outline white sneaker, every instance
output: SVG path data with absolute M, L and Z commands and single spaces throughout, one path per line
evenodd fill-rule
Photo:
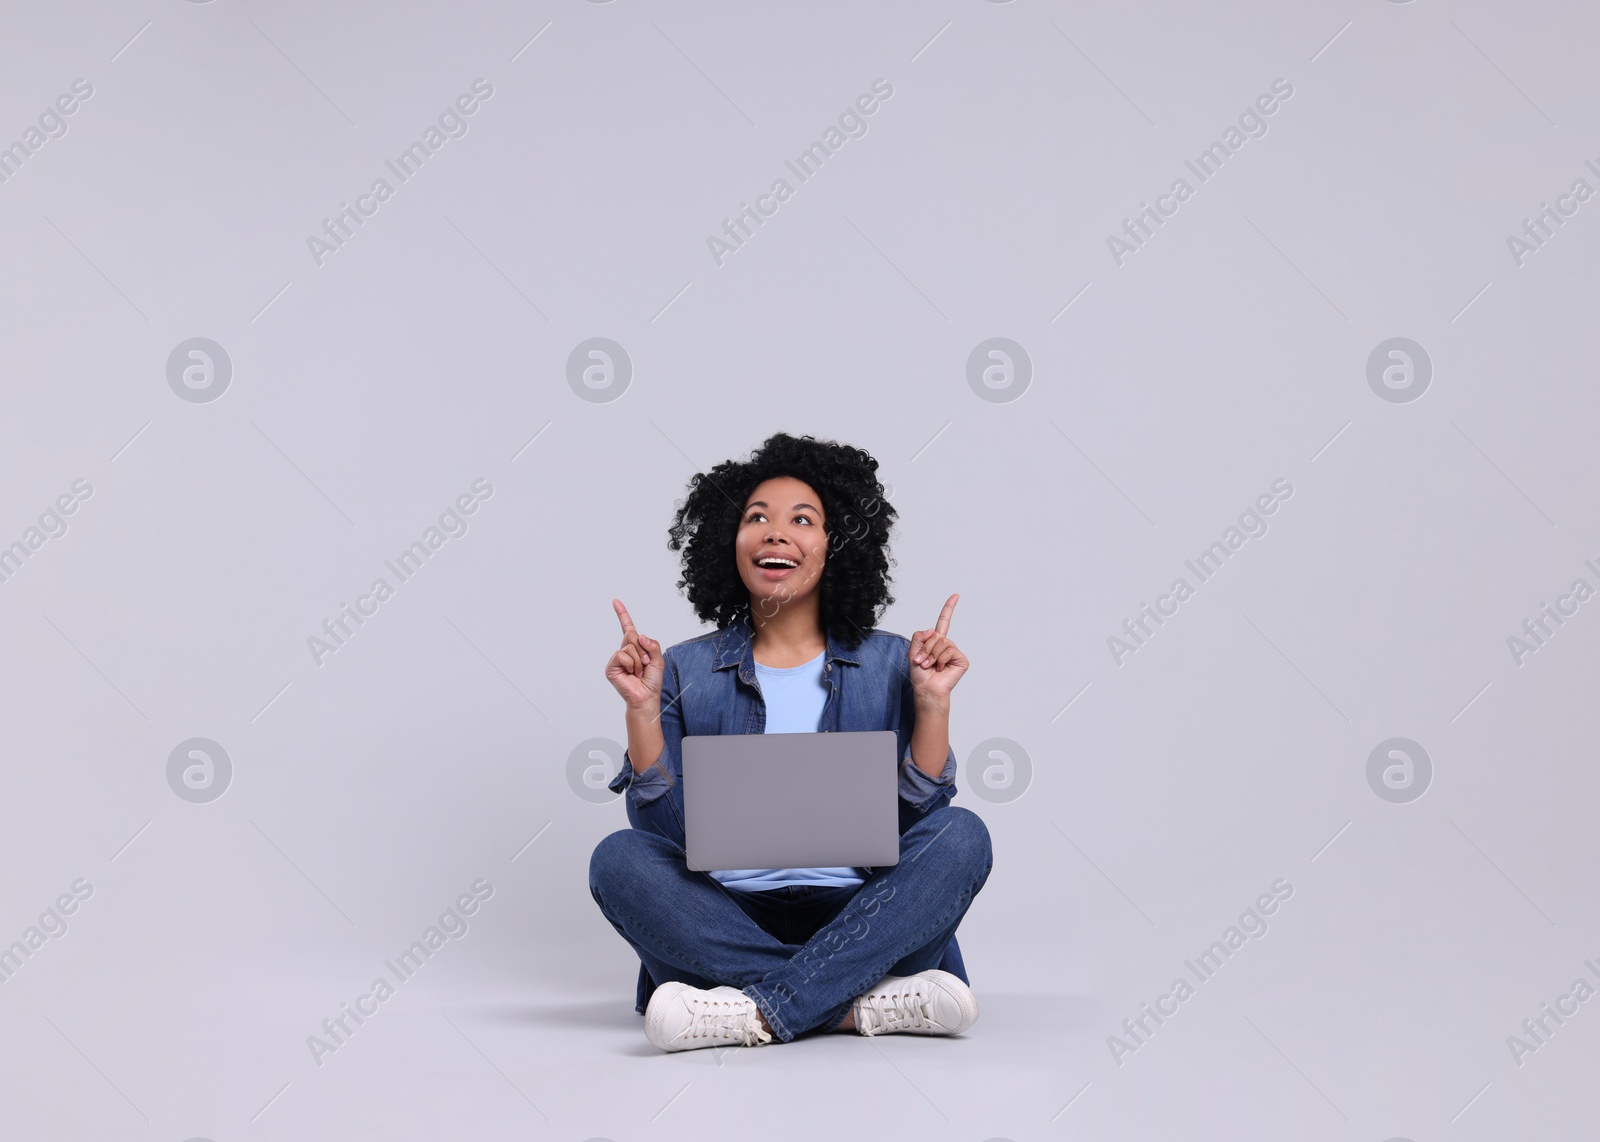
M 852 1006 L 857 1032 L 867 1036 L 884 1033 L 905 1032 L 924 1034 L 960 1034 L 978 1019 L 978 1003 L 971 989 L 955 975 L 938 969 L 931 969 L 906 977 L 887 976 L 853 1002 Z
M 721 986 L 706 991 L 678 981 L 669 981 L 658 986 L 653 993 L 645 1013 L 645 1032 L 650 1043 L 665 1052 L 717 1046 L 760 1046 L 771 1041 L 773 1035 L 762 1029 L 757 1004 L 737 988 Z

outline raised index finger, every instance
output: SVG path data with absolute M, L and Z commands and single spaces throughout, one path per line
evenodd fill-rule
M 612 599 L 613 606 L 621 624 L 625 640 L 628 636 L 637 634 L 635 627 L 624 605 L 617 599 Z
M 935 631 L 939 634 L 943 635 L 948 633 L 950 620 L 959 596 L 958 594 L 952 594 L 943 607 L 941 614 L 936 624 Z

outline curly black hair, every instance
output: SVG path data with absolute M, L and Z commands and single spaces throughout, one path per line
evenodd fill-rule
M 821 498 L 828 549 L 819 589 L 819 617 L 824 630 L 854 650 L 894 598 L 889 589 L 889 533 L 897 514 L 876 474 L 879 463 L 865 450 L 836 442 L 780 432 L 771 435 L 746 461 L 728 460 L 692 477 L 686 498 L 679 502 L 667 546 L 682 553 L 683 577 L 676 585 L 685 591 L 698 617 L 721 628 L 742 619 L 752 624 L 750 595 L 736 568 L 734 549 L 743 506 L 756 486 L 768 479 L 786 475 L 806 482 Z

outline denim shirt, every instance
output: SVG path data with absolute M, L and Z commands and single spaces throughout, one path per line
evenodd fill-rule
M 681 739 L 686 735 L 764 733 L 767 711 L 755 673 L 752 630 L 747 618 L 664 649 L 660 723 L 665 746 L 658 761 L 642 774 L 635 774 L 626 748 L 620 771 L 607 787 L 624 793 L 629 825 L 656 833 L 684 847 L 685 837 L 681 777 Z M 909 674 L 909 638 L 873 627 L 853 651 L 828 632 L 823 676 L 829 688 L 818 732 L 895 731 L 897 743 L 900 834 L 928 813 L 949 803 L 955 792 L 956 758 L 950 747 L 939 778 L 931 778 L 912 762 L 910 745 L 915 722 L 915 702 Z M 967 981 L 958 946 L 952 937 L 940 967 Z M 641 963 L 637 1009 L 642 1012 L 655 985 Z
M 764 733 L 767 710 L 756 679 L 751 627 L 745 618 L 722 628 L 664 649 L 660 723 L 665 746 L 659 760 L 642 774 L 635 774 L 628 750 L 620 771 L 608 786 L 613 792 L 627 791 L 626 807 L 630 825 L 657 833 L 685 846 L 681 781 L 681 739 L 686 735 Z M 829 688 L 818 732 L 896 731 L 899 770 L 900 833 L 955 795 L 956 758 L 950 747 L 939 779 L 931 778 L 912 762 L 910 745 L 915 721 L 914 697 L 909 674 L 909 638 L 873 628 L 853 651 L 828 634 L 823 677 Z

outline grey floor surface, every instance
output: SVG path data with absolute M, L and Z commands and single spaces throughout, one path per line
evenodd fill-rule
M 1317 1083 L 1219 993 L 1210 1008 L 1171 1023 L 1120 1068 L 1110 1064 L 1102 1045 L 1110 1012 L 1085 995 L 1057 991 L 981 993 L 981 1020 L 962 1037 L 826 1035 L 771 1046 L 660 1053 L 645 1041 L 641 1021 L 622 992 L 452 985 L 398 993 L 317 1067 L 300 1043 L 312 1029 L 273 1000 L 308 990 L 263 976 L 257 986 L 213 993 L 146 1035 L 102 1012 L 31 1012 L 24 1022 L 10 1021 L 1 1054 L 7 1139 L 384 1139 L 684 1139 L 709 1137 L 999 1139 L 1422 1139 L 1582 1138 L 1578 1106 L 1598 1058 L 1596 1028 L 1568 1031 L 1564 1060 L 1550 1059 L 1541 1077 L 1491 1083 L 1453 1123 L 1460 1106 L 1427 1105 L 1430 1075 L 1407 1073 L 1379 1040 L 1371 1043 L 1365 1090 L 1330 1078 L 1326 1066 L 1340 1044 L 1297 1044 L 1301 1063 L 1323 1069 Z M 1423 1127 L 1399 1136 L 1395 1120 Z

